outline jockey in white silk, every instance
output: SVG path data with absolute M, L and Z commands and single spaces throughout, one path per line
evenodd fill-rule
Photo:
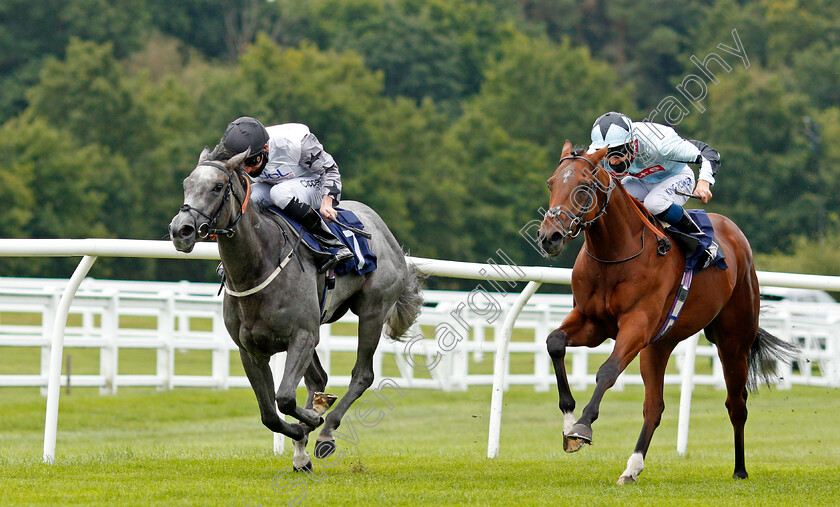
M 672 127 L 649 122 L 634 122 L 626 115 L 616 112 L 610 112 L 601 116 L 594 122 L 591 133 L 591 144 L 587 152 L 591 154 L 605 147 L 609 148 L 604 161 L 609 170 L 622 178 L 622 184 L 631 195 L 641 201 L 651 214 L 685 234 L 699 238 L 703 233 L 682 207 L 693 192 L 705 204 L 712 198 L 711 187 L 715 182 L 715 174 L 720 164 L 720 154 L 704 142 L 682 139 Z M 699 179 L 695 185 L 695 174 L 689 163 L 700 164 Z M 713 259 L 718 247 L 713 241 L 708 253 Z

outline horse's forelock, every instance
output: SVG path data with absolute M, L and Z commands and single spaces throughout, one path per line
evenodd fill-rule
M 218 143 L 213 149 L 208 156 L 208 160 L 215 161 L 226 161 L 230 159 L 234 154 L 227 149 L 222 143 Z

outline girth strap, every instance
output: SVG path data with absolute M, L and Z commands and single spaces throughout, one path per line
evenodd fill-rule
M 656 336 L 652 339 L 650 343 L 654 343 L 668 333 L 675 323 L 681 312 L 688 295 L 690 286 L 693 278 L 693 270 L 686 267 L 678 289 L 677 294 L 667 317 L 665 321 Z
M 294 252 L 292 249 L 275 270 L 260 284 L 250 289 L 243 291 L 236 291 L 230 290 L 225 284 L 225 292 L 229 295 L 235 297 L 245 297 L 256 293 L 262 290 L 266 287 L 276 278 L 291 259 Z

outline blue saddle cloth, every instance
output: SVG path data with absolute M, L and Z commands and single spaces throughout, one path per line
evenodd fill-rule
M 343 263 L 335 268 L 335 276 L 342 276 L 351 272 L 361 275 L 369 273 L 375 270 L 377 265 L 377 257 L 371 249 L 367 238 L 359 235 L 332 222 L 326 221 L 328 226 L 335 236 L 341 240 L 354 254 L 354 258 Z M 295 220 L 291 218 L 274 205 L 268 208 L 273 212 L 283 217 L 295 230 L 312 250 L 328 254 L 334 254 L 337 249 L 326 249 L 308 232 Z M 345 224 L 364 231 L 364 225 L 352 211 L 336 207 L 339 221 Z
M 694 252 L 686 252 L 686 268 L 691 270 L 695 273 L 703 270 L 704 253 L 711 244 L 714 239 L 715 232 L 711 222 L 705 210 L 701 209 L 685 209 L 690 217 L 700 228 L 704 235 L 699 238 L 699 242 Z M 728 267 L 720 250 L 717 250 L 715 258 L 709 267 L 714 266 L 724 269 Z

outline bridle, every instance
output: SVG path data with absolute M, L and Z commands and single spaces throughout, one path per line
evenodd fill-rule
M 213 167 L 222 171 L 228 175 L 228 180 L 222 200 L 215 212 L 211 216 L 187 204 L 183 204 L 180 208 L 180 212 L 185 212 L 194 211 L 200 215 L 208 219 L 208 222 L 202 224 L 197 228 L 196 232 L 199 237 L 203 239 L 209 237 L 213 238 L 218 235 L 224 235 L 230 238 L 234 236 L 236 226 L 244 214 L 248 204 L 250 196 L 250 182 L 247 177 L 242 177 L 245 183 L 246 193 L 244 200 L 240 199 L 233 190 L 233 183 L 234 174 L 223 165 L 214 161 L 205 161 L 199 163 L 197 167 L 204 166 Z M 214 228 L 212 227 L 216 222 L 224 209 L 232 194 L 239 205 L 239 214 L 227 228 Z
M 584 230 L 605 214 L 612 192 L 616 186 L 615 180 L 609 172 L 610 182 L 606 188 L 594 177 L 588 180 L 585 190 L 588 199 L 581 208 L 580 212 L 576 215 L 564 205 L 553 206 L 544 214 L 545 218 L 553 221 L 560 228 L 564 238 L 574 239 Z M 597 195 L 597 188 L 605 192 L 605 198 L 599 210 L 591 220 L 583 220 L 584 216 L 589 212 L 593 197 Z M 558 165 L 567 160 L 581 159 L 587 162 L 591 167 L 594 173 L 601 168 L 584 156 L 577 155 L 568 155 L 561 158 Z M 561 215 L 569 219 L 568 228 L 557 218 Z

